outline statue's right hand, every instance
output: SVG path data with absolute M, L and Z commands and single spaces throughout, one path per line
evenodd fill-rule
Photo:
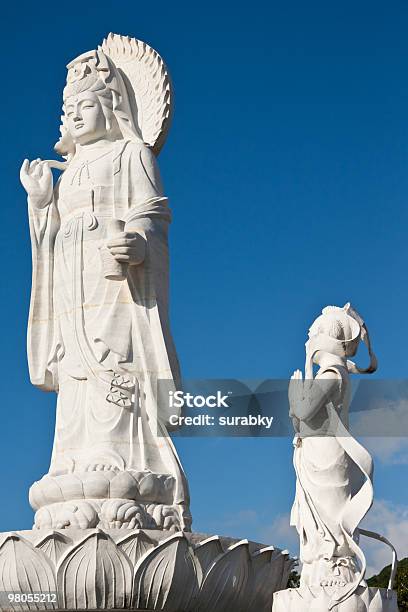
M 20 180 L 28 195 L 30 203 L 34 208 L 43 208 L 51 202 L 53 193 L 53 180 L 52 173 L 47 163 L 37 159 L 30 163 L 29 160 L 25 159 L 20 170 Z
M 295 411 L 296 407 L 299 402 L 303 397 L 303 376 L 301 371 L 297 368 L 292 375 L 289 383 L 289 387 L 288 391 L 290 408 L 290 412 L 289 414 L 291 418 L 295 415 Z

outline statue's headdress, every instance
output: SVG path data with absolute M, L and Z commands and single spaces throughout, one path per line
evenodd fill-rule
M 352 361 L 347 358 L 347 367 L 350 372 L 363 374 L 374 372 L 377 368 L 377 360 L 372 348 L 367 327 L 363 319 L 348 302 L 344 307 L 328 306 L 322 310 L 322 314 L 315 320 L 309 330 L 309 339 L 306 344 L 306 378 L 313 378 L 313 358 L 318 351 L 322 351 L 345 358 L 355 355 L 361 340 L 366 344 L 370 358 L 370 365 L 366 368 L 360 368 Z
M 158 155 L 166 138 L 170 124 L 172 105 L 172 91 L 170 79 L 166 66 L 157 52 L 145 43 L 136 39 L 110 33 L 98 49 L 81 55 L 67 65 L 68 73 L 66 86 L 63 94 L 64 100 L 87 90 L 99 93 L 107 90 L 112 98 L 112 109 L 124 139 L 143 141 Z M 66 154 L 72 152 L 72 142 L 71 149 L 63 115 L 61 129 L 61 138 L 56 147 L 59 153 Z

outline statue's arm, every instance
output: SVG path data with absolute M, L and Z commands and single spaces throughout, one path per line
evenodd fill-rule
M 53 198 L 53 177 L 48 163 L 42 161 L 38 159 L 31 162 L 25 158 L 20 170 L 20 179 L 23 186 L 27 193 L 31 236 L 33 247 L 38 246 L 43 240 L 46 229 L 49 224 L 50 211 Z
M 315 417 L 333 398 L 338 396 L 340 390 L 341 378 L 339 374 L 334 370 L 328 370 L 318 377 L 318 379 L 306 380 L 292 379 L 289 392 L 290 412 L 290 417 L 303 421 L 309 421 Z
M 136 159 L 136 152 L 131 156 L 132 174 L 136 179 L 135 188 L 135 202 L 143 202 L 152 198 L 165 196 L 159 168 L 156 157 L 150 148 L 143 146 L 139 151 Z
M 48 164 L 39 160 L 30 163 L 25 159 L 20 172 L 20 178 L 28 196 L 28 208 L 32 249 L 32 285 L 28 326 L 27 348 L 29 369 L 31 382 L 42 389 L 48 391 L 57 389 L 57 378 L 50 370 L 49 366 L 50 350 L 54 333 L 53 315 L 53 261 L 54 239 L 59 226 L 59 219 L 56 204 L 54 200 L 52 175 Z
M 130 152 L 128 160 L 128 172 L 130 209 L 124 232 L 120 234 L 113 239 L 108 241 L 107 245 L 111 252 L 118 261 L 125 262 L 131 265 L 140 265 L 145 259 L 148 236 L 153 231 L 156 235 L 162 223 L 151 214 L 152 208 L 149 204 L 164 197 L 163 187 L 156 158 L 152 151 L 144 145 L 131 144 Z

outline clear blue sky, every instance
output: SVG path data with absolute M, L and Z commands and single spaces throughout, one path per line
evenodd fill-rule
M 2 10 L 2 133 L 4 150 L 1 166 L 2 203 L 0 224 L 2 257 L 2 431 L 0 459 L 3 494 L 0 509 L 0 530 L 30 528 L 33 519 L 27 498 L 28 486 L 47 471 L 52 442 L 55 398 L 29 386 L 25 350 L 31 267 L 25 196 L 17 178 L 23 157 L 50 157 L 57 137 L 66 63 L 82 52 L 95 47 L 109 31 L 136 36 L 151 44 L 163 55 L 171 71 L 176 94 L 175 120 L 159 163 L 175 217 L 171 230 L 171 310 L 173 331 L 185 377 L 284 378 L 303 365 L 306 330 L 323 305 L 351 300 L 367 319 L 380 365 L 379 376 L 407 378 L 408 302 L 407 278 L 408 118 L 408 3 L 400 1 L 286 2 L 126 2 L 57 3 L 46 1 L 8 3 Z M 285 525 L 294 487 L 290 439 L 178 440 L 177 445 L 191 483 L 194 528 L 199 531 L 268 539 L 268 543 L 285 545 Z M 377 457 L 376 494 L 397 522 L 403 523 L 408 514 L 407 455 Z

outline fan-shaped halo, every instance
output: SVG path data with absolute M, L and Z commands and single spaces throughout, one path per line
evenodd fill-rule
M 165 141 L 170 126 L 172 111 L 172 101 L 173 97 L 170 77 L 165 64 L 160 55 L 151 47 L 142 41 L 126 36 L 110 33 L 101 45 L 103 51 L 114 63 L 117 68 L 124 74 L 134 93 L 138 112 L 138 123 L 145 143 L 150 146 L 156 155 L 158 155 Z

